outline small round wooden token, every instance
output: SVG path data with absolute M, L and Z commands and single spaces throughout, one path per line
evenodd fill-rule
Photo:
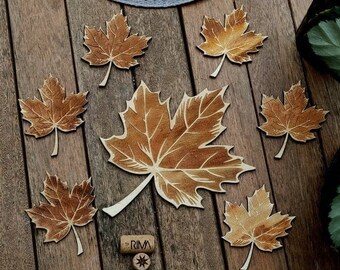
M 145 270 L 149 268 L 151 264 L 151 260 L 149 256 L 147 254 L 143 253 L 139 253 L 134 256 L 132 261 L 133 267 L 136 270 Z

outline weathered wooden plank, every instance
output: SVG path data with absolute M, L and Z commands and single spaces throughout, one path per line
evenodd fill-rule
M 0 75 L 2 88 L 0 96 L 0 135 L 1 139 L 0 144 L 0 172 L 1 176 L 0 185 L 0 248 L 1 252 L 0 261 L 0 269 L 35 269 L 35 264 L 34 248 L 33 244 L 30 224 L 27 217 L 23 211 L 29 207 L 29 199 L 27 193 L 27 184 L 25 174 L 25 165 L 18 116 L 16 93 L 9 35 L 9 26 L 7 20 L 7 14 L 5 1 L 0 1 L 0 54 L 3 58 L 0 62 Z M 12 239 L 20 239 L 15 241 Z
M 299 26 L 307 12 L 310 5 L 311 5 L 312 1 L 313 0 L 304 0 L 300 1 L 292 0 L 288 0 L 290 3 L 291 7 L 291 11 L 294 22 L 297 27 Z
M 278 209 L 282 210 L 296 216 L 293 227 L 285 241 L 286 253 L 290 269 L 335 269 L 339 267 L 330 249 L 322 238 L 321 222 L 318 217 L 320 196 L 324 166 L 319 141 L 315 140 L 302 145 L 289 140 L 285 154 L 281 160 L 275 160 L 274 156 L 280 148 L 283 139 L 271 138 L 266 137 L 262 134 L 264 142 L 265 151 Z M 279 0 L 274 2 L 262 1 L 255 2 L 246 0 L 244 1 L 236 1 L 237 6 L 244 4 L 252 27 L 269 36 L 265 46 L 261 52 L 253 58 L 253 62 L 249 66 L 249 72 L 258 111 L 261 103 L 261 93 L 283 97 L 282 91 L 289 89 L 291 85 L 301 80 L 304 85 L 302 68 L 295 44 L 295 35 L 293 23 L 287 0 Z
M 112 164 L 108 163 L 109 156 L 99 138 L 106 138 L 123 133 L 123 127 L 118 113 L 126 110 L 126 101 L 131 99 L 134 90 L 132 81 L 131 72 L 113 67 L 105 89 L 97 87 L 105 75 L 107 67 L 90 67 L 87 62 L 80 59 L 88 51 L 83 45 L 84 25 L 106 29 L 105 21 L 110 20 L 114 13 L 120 13 L 120 7 L 112 2 L 105 0 L 98 1 L 94 4 L 92 0 L 71 0 L 67 2 L 69 19 L 72 36 L 72 42 L 77 73 L 79 89 L 90 90 L 88 112 L 84 117 L 86 122 L 85 127 L 91 172 L 96 189 L 96 205 L 101 209 L 116 203 L 135 189 L 143 178 L 125 172 Z M 148 186 L 123 212 L 113 218 L 101 211 L 98 214 L 98 226 L 100 238 L 100 247 L 102 251 L 104 269 L 128 269 L 131 264 L 132 256 L 119 254 L 119 239 L 122 234 L 153 234 L 156 239 L 156 250 L 151 257 L 154 269 L 162 269 L 162 261 L 156 222 L 151 194 L 151 190 Z M 132 33 L 141 32 L 138 27 L 132 26 Z M 129 22 L 135 19 L 128 18 Z
M 72 57 L 67 25 L 66 14 L 63 1 L 44 1 L 32 0 L 28 1 L 18 0 L 8 1 L 17 74 L 19 94 L 20 98 L 38 96 L 37 88 L 42 86 L 43 81 L 50 73 L 59 78 L 68 93 L 76 91 L 75 78 L 73 71 Z M 47 172 L 58 175 L 62 180 L 67 181 L 70 185 L 88 178 L 84 145 L 81 127 L 75 132 L 66 134 L 60 133 L 60 142 L 59 155 L 55 158 L 50 158 L 54 137 L 50 136 L 37 140 L 33 137 L 25 136 L 25 140 L 28 174 L 33 205 L 42 200 L 40 193 L 43 189 L 43 181 Z M 39 269 L 100 269 L 97 241 L 94 222 L 85 227 L 77 229 L 84 248 L 84 254 L 78 257 L 75 237 L 71 234 L 57 244 L 53 243 L 43 244 L 44 231 L 36 230 L 36 239 Z M 29 126 L 25 122 L 24 127 Z
M 144 9 L 124 7 L 129 16 L 133 29 L 138 29 L 143 33 L 152 35 L 149 49 L 140 61 L 141 65 L 135 69 L 136 79 L 138 85 L 142 79 L 149 86 L 152 91 L 161 91 L 161 100 L 171 97 L 170 107 L 173 116 L 184 94 L 193 95 L 183 38 L 181 31 L 179 14 L 177 9 Z M 211 198 L 208 191 L 198 191 L 204 198 L 203 202 L 205 210 L 182 207 L 176 209 L 169 203 L 165 201 L 155 192 L 157 210 L 166 265 L 167 269 L 224 269 L 223 262 L 223 255 L 221 251 L 220 237 Z
M 312 95 L 314 104 L 325 109 L 330 111 L 326 123 L 323 124 L 320 135 L 322 139 L 327 162 L 329 164 L 335 153 L 340 148 L 340 102 L 339 104 L 340 96 L 340 83 L 330 76 L 325 74 L 322 74 L 315 70 L 310 64 L 305 61 L 303 61 L 305 68 L 308 85 Z M 297 28 L 300 24 L 307 12 L 308 8 L 312 1 L 308 0 L 299 1 L 291 0 L 293 19 Z
M 257 121 L 251 90 L 245 65 L 241 66 L 230 63 L 227 59 L 224 63 L 220 73 L 216 79 L 213 79 L 208 76 L 216 69 L 222 58 L 216 58 L 206 57 L 196 47 L 204 40 L 200 34 L 202 24 L 204 15 L 218 19 L 224 24 L 224 14 L 230 13 L 234 8 L 232 1 L 201 1 L 194 5 L 186 6 L 182 8 L 183 18 L 190 56 L 192 70 L 195 83 L 197 90 L 200 91 L 207 87 L 209 89 L 214 89 L 219 88 L 225 85 L 230 85 L 225 96 L 225 100 L 230 104 L 223 122 L 227 129 L 215 143 L 231 145 L 235 146 L 234 154 L 245 157 L 245 162 L 256 167 L 256 171 L 243 174 L 240 178 L 240 183 L 236 185 L 223 185 L 227 191 L 226 194 L 216 195 L 217 201 L 219 221 L 221 225 L 223 234 L 228 231 L 228 227 L 223 223 L 224 217 L 224 201 L 228 201 L 246 204 L 246 196 L 251 196 L 255 190 L 265 184 L 266 190 L 271 191 L 260 135 L 256 129 Z M 286 269 L 286 263 L 284 255 L 284 248 L 271 253 L 263 252 L 255 249 L 251 265 L 251 269 Z M 242 248 L 238 248 L 232 247 L 226 242 L 224 243 L 227 254 L 229 269 L 239 269 L 245 260 L 250 247 Z M 286 212 L 285 208 L 279 210 Z M 263 50 L 267 49 L 265 44 Z

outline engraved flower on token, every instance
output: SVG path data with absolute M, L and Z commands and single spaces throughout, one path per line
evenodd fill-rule
M 143 269 L 144 270 L 148 269 L 150 267 L 151 263 L 150 257 L 147 254 L 143 253 L 138 253 L 140 254 L 136 254 L 133 259 L 133 263 L 134 269 L 141 270 Z
M 142 267 L 146 267 L 144 266 L 148 265 L 148 259 L 144 257 L 146 256 L 139 256 L 141 257 L 137 258 L 137 264 Z

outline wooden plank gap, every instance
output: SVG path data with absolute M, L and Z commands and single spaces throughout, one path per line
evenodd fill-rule
M 151 188 L 151 203 L 153 210 L 155 220 L 156 224 L 156 229 L 158 236 L 158 241 L 160 246 L 161 264 L 163 269 L 166 270 L 166 259 L 164 249 L 164 245 L 162 233 L 160 226 L 159 212 L 158 212 L 156 200 L 156 196 L 157 192 L 154 185 L 151 185 L 150 190 Z M 136 68 L 139 68 L 135 66 L 130 69 L 133 87 L 134 87 L 134 92 L 136 91 L 139 85 L 137 79 L 136 72 Z M 125 5 L 121 4 L 120 5 L 123 11 L 123 13 L 126 17 L 128 12 L 126 10 Z M 152 38 L 150 41 L 152 42 Z
M 114 68 L 105 88 L 97 86 L 102 78 L 104 69 L 91 67 L 84 61 L 80 59 L 87 50 L 83 45 L 84 25 L 97 28 L 101 26 L 105 33 L 105 21 L 109 21 L 112 17 L 113 13 L 118 14 L 123 9 L 121 5 L 107 0 L 100 0 L 94 7 L 91 0 L 67 1 L 69 12 L 70 27 L 74 37 L 72 41 L 76 66 L 78 82 L 79 86 L 91 91 L 91 96 L 88 111 L 92 112 L 84 115 L 86 122 L 85 128 L 90 159 L 91 170 L 97 192 L 96 202 L 99 208 L 98 226 L 104 269 L 126 269 L 131 262 L 130 256 L 121 256 L 118 251 L 119 238 L 123 234 L 152 234 L 158 237 L 150 193 L 152 188 L 148 186 L 128 208 L 113 219 L 103 212 L 101 208 L 109 206 L 108 202 L 113 202 L 121 200 L 123 196 L 135 188 L 141 178 L 137 175 L 128 173 L 108 162 L 108 154 L 98 137 L 108 138 L 114 134 L 123 133 L 123 124 L 118 114 L 126 109 L 125 101 L 130 100 L 134 90 L 131 71 Z M 162 269 L 159 240 L 157 241 L 156 249 L 152 256 L 153 265 L 158 269 Z M 140 33 L 139 29 L 132 27 L 132 33 Z M 131 25 L 131 20 L 128 16 L 128 24 Z
M 224 242 L 225 242 L 222 237 L 223 235 L 222 223 L 220 222 L 219 221 L 221 213 L 220 212 L 218 205 L 217 196 L 214 194 L 209 194 L 212 198 L 212 202 L 215 215 L 214 216 L 214 223 L 216 224 L 220 238 L 219 237 L 220 242 L 221 250 L 223 254 L 222 255 L 223 260 L 224 264 L 224 268 L 225 270 L 229 270 L 229 266 L 228 262 L 227 253 L 226 247 Z
M 271 196 L 272 195 L 274 205 L 273 210 L 277 212 L 277 201 L 275 195 L 275 191 L 272 180 L 272 176 L 270 172 L 267 155 L 264 142 L 264 136 L 265 135 L 261 134 L 260 139 L 264 155 L 265 164 L 267 171 L 269 181 L 270 189 L 272 192 Z M 261 126 L 260 125 L 260 116 L 257 112 L 256 107 L 257 109 L 257 105 L 255 100 L 255 96 L 254 92 L 251 78 L 249 68 L 249 63 L 245 63 L 246 68 L 247 72 L 247 76 L 249 81 L 250 90 L 252 97 L 253 103 L 254 113 L 256 116 L 257 123 L 257 127 Z M 288 256 L 286 250 L 286 244 L 285 237 L 282 241 L 282 248 L 284 251 L 285 260 L 287 269 L 290 269 L 288 262 Z M 236 0 L 233 0 L 235 10 L 236 8 L 237 10 Z
M 10 20 L 12 24 L 13 49 L 16 62 L 18 93 L 21 98 L 36 96 L 37 88 L 46 77 L 48 70 L 61 79 L 61 83 L 69 94 L 75 89 L 73 69 L 69 45 L 69 37 L 66 22 L 66 14 L 63 2 L 47 1 L 43 3 L 33 0 L 29 4 L 24 1 L 19 0 L 15 1 L 8 1 L 8 6 L 10 10 Z M 33 202 L 40 201 L 43 182 L 47 171 L 67 180 L 70 186 L 81 179 L 88 178 L 82 139 L 82 129 L 66 135 L 60 134 L 62 139 L 67 137 L 67 143 L 62 144 L 63 156 L 52 159 L 46 150 L 52 137 L 37 140 L 32 137 L 24 136 L 28 172 Z M 94 269 L 99 269 L 99 259 L 95 229 L 95 224 L 93 223 L 78 230 L 87 256 L 77 256 L 74 250 L 76 243 L 72 237 L 67 237 L 57 244 L 53 243 L 46 244 L 42 242 L 46 233 L 41 230 L 35 230 L 37 255 L 39 263 L 39 268 L 58 269 L 69 267 L 90 267 Z M 29 124 L 22 121 L 24 127 Z M 61 255 L 64 259 L 60 260 Z
M 319 221 L 315 218 L 319 201 L 320 181 L 320 175 L 324 168 L 324 162 L 320 150 L 320 144 L 316 140 L 303 144 L 298 144 L 292 141 L 283 158 L 279 161 L 274 159 L 274 155 L 282 142 L 273 138 L 265 137 L 264 133 L 260 136 L 266 139 L 265 147 L 266 156 L 272 182 L 275 189 L 275 196 L 279 209 L 297 217 L 293 224 L 292 229 L 288 231 L 289 235 L 281 241 L 286 244 L 285 254 L 288 259 L 289 268 L 303 269 L 312 265 L 323 268 L 332 268 L 336 264 L 329 254 L 329 250 L 319 235 L 321 230 Z M 264 91 L 281 98 L 283 94 L 292 84 L 305 79 L 305 75 L 301 66 L 300 57 L 296 50 L 295 41 L 295 30 L 291 16 L 292 14 L 286 0 L 274 4 L 261 2 L 255 4 L 248 0 L 240 0 L 236 3 L 245 4 L 249 13 L 249 19 L 252 28 L 269 36 L 262 50 L 267 50 L 254 56 L 254 61 L 249 66 L 249 72 L 255 95 L 257 114 L 261 113 L 260 106 L 260 94 Z M 308 222 L 314 218 L 314 222 Z
M 293 9 L 291 0 L 287 0 L 289 8 L 291 15 L 294 28 L 295 32 L 296 32 L 298 27 L 297 24 L 297 23 L 294 18 L 295 18 L 294 11 Z
M 138 80 L 144 80 L 152 90 L 161 90 L 161 100 L 171 97 L 170 104 L 170 109 L 172 117 L 178 108 L 178 105 L 181 101 L 185 92 L 190 96 L 193 96 L 192 85 L 189 73 L 189 65 L 185 51 L 183 38 L 183 34 L 180 23 L 179 13 L 177 8 L 162 9 L 140 9 L 132 7 L 127 7 L 131 17 L 131 23 L 145 34 L 154 34 L 145 57 L 141 58 L 141 63 L 140 67 L 136 69 L 136 75 Z M 220 245 L 220 236 L 213 222 L 215 214 L 211 211 L 181 207 L 178 209 L 161 198 L 155 193 L 156 200 L 162 232 L 164 250 L 166 258 L 166 264 L 168 269 L 199 269 L 220 268 L 224 263 L 222 256 Z M 205 207 L 213 209 L 212 202 L 212 198 L 208 192 L 201 191 L 204 195 Z M 210 245 L 205 245 L 208 241 Z
M 27 156 L 24 138 L 25 134 L 24 133 L 24 129 L 23 124 L 21 120 L 21 111 L 19 103 L 18 77 L 17 76 L 16 66 L 14 54 L 14 49 L 12 33 L 12 28 L 10 18 L 10 11 L 8 3 L 8 0 L 4 0 L 5 4 L 6 13 L 6 17 L 8 28 L 8 35 L 10 46 L 10 50 L 13 76 L 15 88 L 16 102 L 17 111 L 18 115 L 18 124 L 20 132 L 21 147 L 22 151 L 24 168 L 26 187 L 26 192 L 27 196 L 28 204 L 31 209 L 32 205 L 32 194 L 30 186 L 29 176 L 26 156 Z M 29 218 L 26 213 L 24 213 L 29 221 L 30 222 L 31 234 L 33 254 L 34 254 L 35 268 L 37 270 L 39 269 L 38 261 L 37 248 L 35 234 L 35 229 L 33 224 Z
M 303 73 L 304 77 L 306 93 L 309 99 L 309 104 L 312 106 L 316 105 L 315 101 L 314 100 L 310 85 L 307 78 L 307 69 L 305 64 L 301 55 L 299 55 Z M 319 144 L 319 150 L 320 150 L 323 161 L 326 167 L 330 166 L 329 165 L 327 161 L 324 145 L 321 134 L 321 129 L 318 129 L 315 131 L 317 135 L 316 138 L 318 140 Z M 293 23 L 295 33 L 297 33 L 297 29 L 298 29 L 297 23 L 295 19 L 294 11 L 291 0 L 287 0 L 292 20 L 292 25 Z M 326 88 L 326 89 L 328 93 L 328 88 L 325 84 Z M 326 110 L 328 109 L 326 108 L 322 108 Z
M 80 91 L 79 87 L 77 69 L 75 59 L 75 54 L 73 46 L 73 38 L 71 29 L 70 24 L 69 15 L 70 17 L 69 12 L 67 4 L 67 0 L 64 0 L 64 5 L 66 13 L 66 17 L 68 33 L 69 33 L 70 43 L 69 41 L 70 47 L 72 60 L 74 73 L 76 89 L 77 93 L 81 92 Z M 84 147 L 86 166 L 88 177 L 92 177 L 91 170 L 89 156 L 89 151 L 87 145 L 86 131 L 85 130 L 84 123 L 81 127 Z M 104 269 L 103 262 L 101 247 L 100 242 L 100 238 L 98 220 L 98 216 L 97 212 L 93 219 L 94 220 L 97 243 L 99 259 L 100 267 L 102 269 Z M 95 208 L 96 208 L 98 212 L 99 210 L 96 205 L 96 198 L 92 203 Z M 95 189 L 95 186 L 92 179 L 91 178 L 91 182 Z M 84 122 L 85 120 L 82 114 L 81 118 Z
M 328 164 L 330 163 L 334 155 L 339 148 L 340 142 L 337 138 L 340 138 L 339 134 L 340 128 L 339 123 L 340 107 L 336 100 L 339 100 L 340 86 L 339 82 L 324 72 L 319 71 L 305 60 L 303 60 L 306 76 L 310 87 L 309 88 L 313 95 L 313 99 L 315 103 L 320 105 L 331 112 L 327 117 L 327 121 L 324 123 L 320 133 L 323 140 L 323 148 L 325 152 L 326 159 Z M 295 24 L 298 26 L 302 21 L 311 6 L 316 6 L 318 1 L 306 0 L 290 0 L 292 7 Z M 326 0 L 323 2 L 332 2 Z
M 156 193 L 157 193 L 154 185 L 152 185 L 151 188 L 151 198 L 152 206 L 154 210 L 154 214 L 156 223 L 156 229 L 159 239 L 158 239 L 160 246 L 161 264 L 163 269 L 165 270 L 167 269 L 166 264 L 166 258 L 164 249 L 164 245 L 162 231 L 161 229 L 159 215 L 160 215 L 158 210 L 157 208 L 156 197 Z
M 134 91 L 135 93 L 135 91 L 138 87 L 139 86 L 136 78 L 136 67 L 137 69 L 139 65 L 135 66 L 134 66 L 129 69 L 129 71 L 131 75 L 132 83 Z M 123 12 L 124 16 L 127 16 L 126 8 L 125 8 L 124 4 L 119 3 L 119 5 L 120 7 Z M 150 41 L 152 42 L 152 38 Z M 131 34 L 130 32 L 129 34 Z M 144 56 L 143 54 L 142 56 Z
M 222 120 L 228 129 L 212 144 L 225 144 L 235 146 L 235 153 L 245 158 L 245 162 L 256 167 L 256 171 L 252 172 L 248 172 L 240 176 L 240 183 L 236 185 L 223 185 L 227 193 L 215 195 L 217 203 L 218 213 L 224 213 L 224 201 L 237 202 L 237 204 L 246 202 L 246 196 L 251 196 L 255 190 L 259 188 L 265 183 L 272 198 L 273 191 L 268 189 L 271 187 L 264 158 L 263 146 L 260 140 L 260 135 L 256 128 L 258 120 L 254 114 L 255 109 L 254 104 L 254 97 L 252 96 L 245 64 L 242 66 L 225 61 L 222 69 L 218 77 L 213 79 L 208 78 L 210 73 L 220 60 L 206 57 L 195 47 L 202 43 L 204 39 L 200 33 L 202 23 L 204 15 L 217 19 L 223 24 L 224 15 L 235 9 L 235 1 L 211 1 L 210 3 L 203 1 L 199 1 L 194 5 L 188 5 L 182 8 L 184 16 L 184 21 L 188 36 L 189 51 L 191 55 L 191 66 L 194 72 L 195 82 L 197 89 L 204 89 L 206 86 L 209 89 L 215 89 L 228 83 L 230 87 L 226 92 L 226 100 L 231 104 Z M 287 262 L 284 254 L 284 250 L 279 250 L 272 254 L 255 250 L 254 257 L 251 267 L 258 269 L 286 269 Z M 225 241 L 223 242 L 226 253 L 229 269 L 238 269 L 244 261 L 249 251 L 249 247 L 241 248 L 235 248 L 230 246 L 230 244 Z M 222 215 L 218 215 L 219 217 L 220 226 L 224 232 L 228 231 L 227 227 L 224 223 Z M 240 111 L 247 115 L 247 117 L 242 117 Z
M 186 58 L 187 58 L 188 68 L 193 94 L 196 95 L 198 94 L 198 90 L 197 92 L 194 76 L 192 66 L 190 65 L 191 61 L 190 50 L 189 52 L 189 47 L 186 30 L 185 31 L 185 26 L 183 16 L 183 12 L 181 7 L 178 8 L 178 13 L 180 21 L 180 26 L 183 40 Z
M 268 154 L 267 156 L 264 140 L 265 135 L 261 133 L 260 138 L 261 144 L 262 146 L 262 150 L 264 154 L 264 159 L 268 177 L 269 181 L 270 189 L 272 192 L 273 203 L 274 203 L 273 211 L 277 212 L 277 205 L 278 205 L 275 194 L 275 189 L 273 183 L 272 176 L 270 172 L 270 169 L 268 161 Z M 258 113 L 257 112 L 256 108 L 257 106 L 255 98 L 255 94 L 253 88 L 252 82 L 249 69 L 249 65 L 250 64 L 246 63 L 246 67 L 248 79 L 249 80 L 250 90 L 252 96 L 254 113 L 256 116 L 257 123 L 257 127 L 261 126 L 260 125 L 260 114 Z M 286 240 L 284 237 L 282 240 L 282 248 L 284 251 L 285 260 L 287 269 L 290 269 L 288 261 L 288 257 L 286 249 Z

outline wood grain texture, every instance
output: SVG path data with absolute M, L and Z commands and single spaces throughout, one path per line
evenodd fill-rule
M 0 184 L 0 248 L 1 252 L 0 261 L 0 269 L 35 269 L 35 261 L 30 222 L 23 210 L 29 208 L 29 199 L 27 193 L 27 185 L 25 173 L 25 163 L 21 140 L 17 103 L 11 52 L 11 48 L 9 36 L 9 26 L 7 20 L 7 15 L 5 1 L 0 1 L 0 54 L 2 58 L 0 62 L 0 75 L 2 88 L 0 92 L 0 134 L 1 138 L 0 145 L 0 171 L 1 175 Z M 20 239 L 15 241 L 12 239 Z
M 285 247 L 272 253 L 255 250 L 249 269 L 340 269 L 339 258 L 324 240 L 319 219 L 319 202 L 325 166 L 322 150 L 328 164 L 340 143 L 340 84 L 329 76 L 318 72 L 305 61 L 303 70 L 295 45 L 295 26 L 299 26 L 312 0 L 257 0 L 201 0 L 177 9 L 146 9 L 123 6 L 133 32 L 153 36 L 144 56 L 137 58 L 141 64 L 132 72 L 113 68 L 105 88 L 97 87 L 105 75 L 107 67 L 92 67 L 80 59 L 87 51 L 83 45 L 84 25 L 105 28 L 105 20 L 111 19 L 114 12 L 120 12 L 120 5 L 106 0 L 68 0 L 64 1 L 8 0 L 11 34 L 6 19 L 6 0 L 0 3 L 0 52 L 2 59 L 0 63 L 1 90 L 0 149 L 0 219 L 0 269 L 131 269 L 132 256 L 119 254 L 119 237 L 124 234 L 151 234 L 155 236 L 156 251 L 151 254 L 152 269 L 182 270 L 239 269 L 247 255 L 250 247 L 240 248 L 232 247 L 220 238 L 229 230 L 223 222 L 224 202 L 246 203 L 246 197 L 265 184 L 266 190 L 271 191 L 271 200 L 276 203 L 276 210 L 296 216 L 288 235 L 283 242 Z M 161 91 L 161 100 L 171 97 L 171 113 L 175 112 L 184 93 L 192 95 L 206 88 L 212 90 L 230 84 L 224 99 L 231 104 L 226 113 L 223 122 L 227 129 L 215 143 L 236 146 L 232 153 L 244 157 L 246 163 L 256 167 L 256 171 L 242 174 L 238 185 L 225 184 L 226 193 L 214 195 L 207 191 L 198 191 L 204 198 L 205 210 L 181 207 L 177 210 L 157 194 L 151 184 L 120 214 L 113 219 L 100 210 L 114 204 L 134 190 L 144 178 L 129 174 L 107 162 L 109 156 L 98 138 L 124 133 L 118 113 L 126 109 L 126 100 L 131 99 L 134 89 L 142 79 L 152 91 Z M 37 229 L 31 236 L 31 225 L 23 210 L 29 206 L 29 201 L 39 204 L 46 171 L 59 176 L 71 185 L 87 178 L 91 171 L 96 198 L 95 202 L 99 210 L 96 216 L 98 239 L 94 222 L 83 228 L 77 228 L 84 247 L 84 255 L 76 257 L 76 242 L 72 233 L 59 243 L 43 243 L 45 232 Z M 87 111 L 84 115 L 85 124 L 75 132 L 65 134 L 60 132 L 59 153 L 57 158 L 50 157 L 54 142 L 53 135 L 38 140 L 29 136 L 21 136 L 19 123 L 26 129 L 29 123 L 23 123 L 18 113 L 12 61 L 15 61 L 19 98 L 38 97 L 38 89 L 50 73 L 60 79 L 69 94 L 74 91 L 89 91 Z M 256 127 L 265 120 L 259 115 L 262 93 L 282 97 L 284 91 L 299 80 L 307 87 L 312 103 L 330 112 L 319 133 L 323 148 L 318 139 L 302 144 L 289 141 L 282 160 L 274 160 L 274 156 L 280 148 L 284 138 L 269 138 L 259 132 Z M 209 75 L 219 64 L 220 58 L 205 57 L 196 47 L 204 40 L 200 34 L 204 14 L 224 21 L 224 14 L 233 11 L 235 1 L 238 7 L 244 3 L 250 25 L 249 29 L 270 36 L 258 53 L 252 55 L 253 62 L 247 65 L 235 65 L 226 60 L 218 77 L 212 80 Z M 13 36 L 14 60 L 11 56 L 9 34 Z M 35 262 L 32 237 L 36 241 L 37 257 Z M 24 150 L 26 150 L 27 180 L 25 173 Z M 32 195 L 29 200 L 27 193 L 28 189 Z M 23 151 L 21 139 L 26 147 Z
M 297 28 L 300 25 L 310 6 L 313 1 L 314 0 L 300 0 L 302 1 L 296 0 L 289 0 L 291 8 L 291 12 L 294 22 Z
M 106 138 L 123 133 L 123 126 L 118 113 L 126 110 L 126 101 L 131 99 L 134 90 L 132 80 L 131 72 L 112 67 L 110 77 L 105 88 L 99 88 L 98 85 L 105 76 L 107 67 L 91 67 L 80 58 L 88 51 L 83 45 L 84 25 L 106 29 L 105 21 L 110 20 L 114 13 L 120 12 L 119 5 L 106 0 L 98 0 L 94 6 L 92 0 L 71 0 L 67 2 L 74 53 L 79 89 L 90 91 L 89 98 L 88 113 L 84 115 L 88 151 L 91 173 L 95 187 L 96 197 L 96 206 L 100 209 L 98 215 L 98 227 L 100 238 L 100 247 L 102 251 L 104 269 L 127 269 L 131 264 L 132 257 L 128 255 L 122 256 L 119 252 L 119 240 L 121 235 L 128 234 L 150 234 L 156 237 L 156 250 L 151 256 L 154 269 L 162 269 L 162 261 L 154 207 L 152 201 L 150 186 L 146 188 L 124 211 L 114 218 L 107 215 L 101 209 L 116 203 L 134 190 L 144 178 L 127 173 L 108 162 L 109 156 L 99 138 Z M 140 32 L 139 27 L 132 25 L 132 33 Z M 133 20 L 132 18 L 128 18 L 129 24 Z
M 194 5 L 190 5 L 182 8 L 183 18 L 190 56 L 193 75 L 197 91 L 201 91 L 205 88 L 214 89 L 227 85 L 230 85 L 225 95 L 225 99 L 230 105 L 225 115 L 223 123 L 227 128 L 220 138 L 215 143 L 231 145 L 235 146 L 233 153 L 244 157 L 246 163 L 256 167 L 256 171 L 246 173 L 240 176 L 240 184 L 232 185 L 225 184 L 226 194 L 216 195 L 219 221 L 223 235 L 230 229 L 223 223 L 224 219 L 223 215 L 224 211 L 225 201 L 229 201 L 238 204 L 242 203 L 246 204 L 246 196 L 251 196 L 255 190 L 265 184 L 267 190 L 271 191 L 260 135 L 256 128 L 257 124 L 256 111 L 254 107 L 251 90 L 245 65 L 242 66 L 233 64 L 228 60 L 225 61 L 219 74 L 216 79 L 211 79 L 209 76 L 216 68 L 221 60 L 220 58 L 205 57 L 201 51 L 195 47 L 203 42 L 203 38 L 200 33 L 204 15 L 218 19 L 224 24 L 224 14 L 230 13 L 234 8 L 232 1 L 202 1 Z M 284 255 L 284 248 L 271 252 L 262 252 L 255 249 L 250 267 L 253 269 L 286 269 L 287 266 Z M 229 269 L 239 269 L 245 260 L 249 251 L 249 247 L 242 248 L 232 247 L 226 242 L 223 243 L 227 252 L 228 263 Z M 265 40 L 264 48 L 261 48 L 259 54 L 266 50 L 267 45 Z M 257 58 L 258 54 L 252 54 L 253 59 Z M 279 209 L 285 213 L 286 209 Z
M 140 59 L 141 66 L 135 69 L 137 86 L 142 79 L 152 91 L 161 91 L 161 101 L 170 97 L 170 112 L 173 116 L 184 94 L 193 95 L 192 86 L 190 82 L 190 76 L 180 24 L 180 20 L 177 9 L 156 10 L 152 9 L 141 9 L 129 7 L 125 7 L 126 12 L 129 16 L 132 28 L 141 30 L 144 35 L 152 34 L 152 39 L 145 57 Z M 220 237 L 214 214 L 213 204 L 209 192 L 200 190 L 199 192 L 203 197 L 203 205 L 206 210 L 185 207 L 175 208 L 163 199 L 154 191 L 164 252 L 166 269 L 223 269 L 223 259 L 220 244 Z
M 329 165 L 335 153 L 340 147 L 340 103 L 338 102 L 340 99 L 340 83 L 336 81 L 333 77 L 315 70 L 309 63 L 303 60 L 303 63 L 305 67 L 306 78 L 308 83 L 309 89 L 312 95 L 313 103 L 319 107 L 323 108 L 330 111 L 326 122 L 322 127 L 321 132 L 320 132 L 326 157 L 327 163 Z M 293 19 L 297 28 L 298 28 L 306 13 L 311 2 L 310 0 L 305 0 L 299 1 L 295 0 L 291 0 Z
M 63 1 L 44 1 L 32 0 L 28 1 L 18 0 L 8 1 L 10 12 L 10 20 L 11 24 L 19 92 L 20 98 L 38 96 L 37 88 L 42 86 L 43 80 L 47 78 L 50 73 L 59 78 L 68 93 L 76 91 L 75 80 L 73 69 L 71 49 L 69 40 L 65 9 Z M 32 195 L 32 204 L 38 204 L 42 199 L 40 193 L 43 189 L 43 181 L 47 172 L 57 175 L 71 186 L 88 178 L 82 130 L 81 127 L 75 132 L 65 134 L 60 133 L 60 145 L 58 157 L 54 158 L 50 156 L 54 138 L 49 136 L 38 140 L 30 136 L 25 136 L 26 155 L 30 188 Z M 77 247 L 75 238 L 71 233 L 63 240 L 57 244 L 53 243 L 43 244 L 45 231 L 36 229 L 36 239 L 39 269 L 100 269 L 98 249 L 94 222 L 87 226 L 77 229 L 85 251 L 82 256 L 77 256 Z M 24 122 L 24 129 L 29 125 Z
M 324 166 L 319 142 L 317 139 L 302 145 L 289 140 L 284 156 L 281 160 L 275 160 L 274 156 L 281 147 L 282 139 L 266 137 L 262 134 L 270 175 L 274 189 L 277 208 L 292 215 L 296 216 L 292 229 L 284 241 L 290 269 L 339 269 L 337 261 L 330 248 L 322 238 L 321 224 L 318 213 Z M 247 0 L 243 1 L 236 1 L 237 6 L 244 5 L 251 23 L 251 28 L 255 28 L 269 36 L 266 49 L 258 54 L 249 65 L 249 71 L 258 113 L 261 102 L 261 93 L 283 97 L 282 91 L 289 89 L 291 85 L 301 80 L 303 85 L 305 85 L 300 59 L 295 46 L 295 30 L 289 8 L 289 3 L 285 0 L 279 0 L 274 2 L 262 1 L 255 2 Z

